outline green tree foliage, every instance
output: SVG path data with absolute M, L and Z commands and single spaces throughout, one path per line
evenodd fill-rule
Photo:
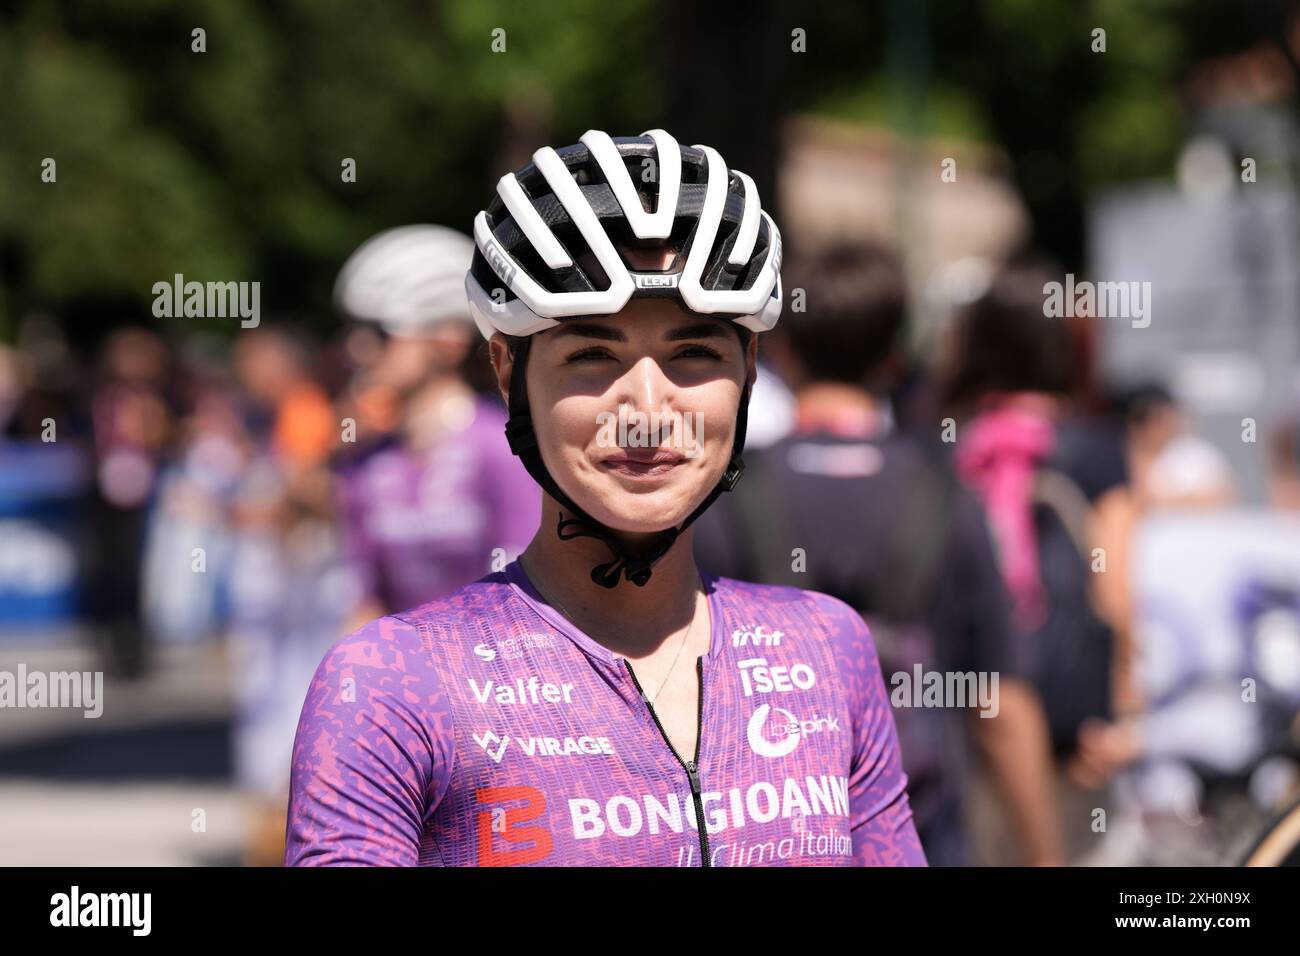
M 261 280 L 264 307 L 325 315 L 336 268 L 355 246 L 381 228 L 417 221 L 441 222 L 469 231 L 474 213 L 490 191 L 498 153 L 519 117 L 541 116 L 543 135 L 576 136 L 592 124 L 628 128 L 652 103 L 652 77 L 635 24 L 644 19 L 646 4 L 578 0 L 541 4 L 472 0 L 359 4 L 328 0 L 214 0 L 184 5 L 148 0 L 67 3 L 19 2 L 0 31 L 0 118 L 6 132 L 0 147 L 0 252 L 13 299 L 48 306 L 88 297 L 136 304 L 145 315 L 154 283 L 180 273 L 199 280 Z M 42 160 L 57 161 L 57 184 L 41 183 Z M 344 157 L 356 160 L 356 183 L 340 179 Z M 493 30 L 505 30 L 506 53 L 492 52 Z M 206 53 L 191 50 L 196 28 L 205 30 Z
M 394 0 L 362 4 L 340 0 L 130 0 L 9 0 L 0 31 L 0 336 L 4 310 L 102 300 L 146 316 L 153 283 L 182 272 L 188 279 L 261 280 L 263 307 L 327 319 L 331 284 L 341 260 L 366 237 L 391 225 L 430 220 L 467 230 L 500 169 L 520 162 L 541 141 L 572 141 L 588 127 L 634 132 L 664 122 L 687 138 L 709 135 L 734 165 L 753 170 L 767 188 L 781 112 L 812 109 L 926 135 L 958 136 L 998 144 L 1009 156 L 1035 222 L 1036 242 L 1071 264 L 1083 250 L 1083 208 L 1089 191 L 1111 182 L 1168 175 L 1188 125 L 1178 87 L 1192 63 L 1281 37 L 1288 19 L 1281 0 L 1256 0 L 1244 14 L 1214 0 L 831 0 L 810 6 L 787 0 L 756 0 L 733 13 L 683 0 L 514 0 Z M 44 158 L 57 160 L 57 184 L 40 182 Z M 806 30 L 808 52 L 791 52 L 790 30 Z M 1091 51 L 1091 30 L 1107 30 L 1107 52 Z M 357 182 L 340 181 L 344 157 L 356 160 Z M 191 50 L 194 29 L 206 30 L 206 53 Z

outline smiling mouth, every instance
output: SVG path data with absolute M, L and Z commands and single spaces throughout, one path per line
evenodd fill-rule
M 601 468 L 613 474 L 634 479 L 649 479 L 663 477 L 688 460 L 683 456 L 658 454 L 651 458 L 621 457 L 605 459 L 599 463 Z

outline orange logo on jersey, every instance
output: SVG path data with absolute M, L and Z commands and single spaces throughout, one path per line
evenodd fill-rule
M 545 826 L 519 826 L 543 815 L 546 810 L 545 796 L 539 789 L 525 786 L 483 787 L 475 792 L 480 805 L 504 801 L 523 801 L 525 806 L 513 808 L 498 807 L 478 812 L 478 860 L 480 866 L 512 866 L 537 862 L 549 855 L 553 847 L 553 836 Z M 514 849 L 497 849 L 494 838 L 498 835 L 511 844 L 532 842 L 533 845 Z

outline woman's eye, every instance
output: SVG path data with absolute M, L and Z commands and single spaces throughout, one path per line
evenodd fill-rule
M 582 362 L 596 360 L 600 360 L 611 357 L 605 349 L 597 347 L 590 347 L 574 353 L 568 357 L 567 362 Z
M 720 360 L 722 355 L 715 350 L 705 345 L 692 345 L 687 347 L 678 353 L 678 357 L 694 358 L 699 357 Z
M 565 362 L 572 363 L 579 363 L 609 360 L 613 360 L 614 356 L 605 348 L 594 346 L 582 349 L 568 356 Z M 673 358 L 705 358 L 719 361 L 722 357 L 719 352 L 705 345 L 689 345 L 676 353 Z

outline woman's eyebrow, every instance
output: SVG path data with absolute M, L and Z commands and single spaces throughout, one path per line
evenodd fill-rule
M 565 322 L 550 332 L 554 340 L 568 336 L 590 338 L 616 342 L 627 342 L 627 337 L 620 328 L 611 325 L 579 322 Z M 726 337 L 728 333 L 723 322 L 714 320 L 708 320 L 701 322 L 672 329 L 664 335 L 664 341 Z
M 677 341 L 688 339 L 725 337 L 729 334 L 722 321 L 710 320 L 695 324 L 676 328 L 668 332 L 665 336 L 665 341 Z
M 594 338 L 609 341 L 624 342 L 628 340 L 621 329 L 607 325 L 577 322 L 565 322 L 551 332 L 553 339 L 557 339 L 567 336 Z

